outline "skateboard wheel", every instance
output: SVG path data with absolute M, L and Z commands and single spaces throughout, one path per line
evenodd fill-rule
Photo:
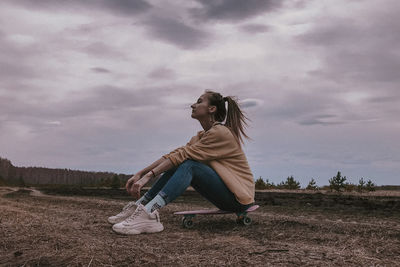
M 243 225 L 245 225 L 246 226 L 251 224 L 252 220 L 250 217 L 244 217 L 242 220 Z
M 183 218 L 182 223 L 182 224 L 184 228 L 188 228 L 189 229 L 193 227 L 193 221 L 191 219 L 187 218 Z

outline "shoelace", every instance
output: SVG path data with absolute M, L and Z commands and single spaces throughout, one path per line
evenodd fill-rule
M 133 204 L 134 206 L 136 202 L 134 201 L 129 202 L 124 208 L 123 206 L 123 210 L 125 210 L 133 206 Z
M 132 215 L 125 220 L 126 222 L 130 222 L 134 220 L 134 218 L 138 217 L 144 210 L 142 209 L 137 209 Z

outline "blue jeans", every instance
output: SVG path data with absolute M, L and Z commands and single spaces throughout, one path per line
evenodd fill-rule
M 211 167 L 203 163 L 188 159 L 183 162 L 177 167 L 172 168 L 165 172 L 162 175 L 145 195 L 149 199 L 153 199 L 158 193 L 163 197 L 167 204 L 171 202 L 183 193 L 186 189 L 190 185 L 205 198 L 217 207 L 222 210 L 237 212 L 245 211 L 249 207 L 255 203 L 253 203 L 246 205 L 239 203 L 236 199 L 233 193 L 229 190 L 220 177 Z

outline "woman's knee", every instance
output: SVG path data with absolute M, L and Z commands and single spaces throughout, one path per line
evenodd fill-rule
M 194 160 L 190 159 L 188 159 L 184 161 L 177 167 L 180 168 L 191 167 L 197 164 L 198 164 L 198 162 Z
M 199 163 L 198 162 L 192 159 L 187 159 L 181 164 L 188 164 L 191 165 Z

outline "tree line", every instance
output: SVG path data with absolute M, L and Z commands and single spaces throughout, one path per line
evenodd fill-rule
M 333 177 L 328 180 L 329 184 L 321 187 L 317 186 L 316 182 L 312 177 L 305 189 L 310 190 L 327 190 L 339 192 L 344 191 L 350 192 L 353 191 L 363 192 L 364 191 L 376 191 L 376 185 L 369 179 L 367 182 L 362 176 L 359 180 L 358 184 L 355 184 L 347 182 L 347 177 L 342 175 L 340 171 L 338 171 L 337 175 Z M 300 182 L 296 181 L 293 176 L 289 176 L 286 180 L 279 183 L 280 184 L 275 184 L 267 179 L 265 180 L 260 176 L 255 183 L 255 188 L 260 190 L 267 189 L 282 189 L 295 190 L 301 188 Z
M 12 185 L 16 186 L 37 185 L 68 185 L 91 186 L 118 187 L 123 186 L 132 175 L 118 174 L 111 172 L 95 172 L 65 169 L 55 169 L 39 167 L 16 167 L 7 159 L 0 157 L 0 185 Z

